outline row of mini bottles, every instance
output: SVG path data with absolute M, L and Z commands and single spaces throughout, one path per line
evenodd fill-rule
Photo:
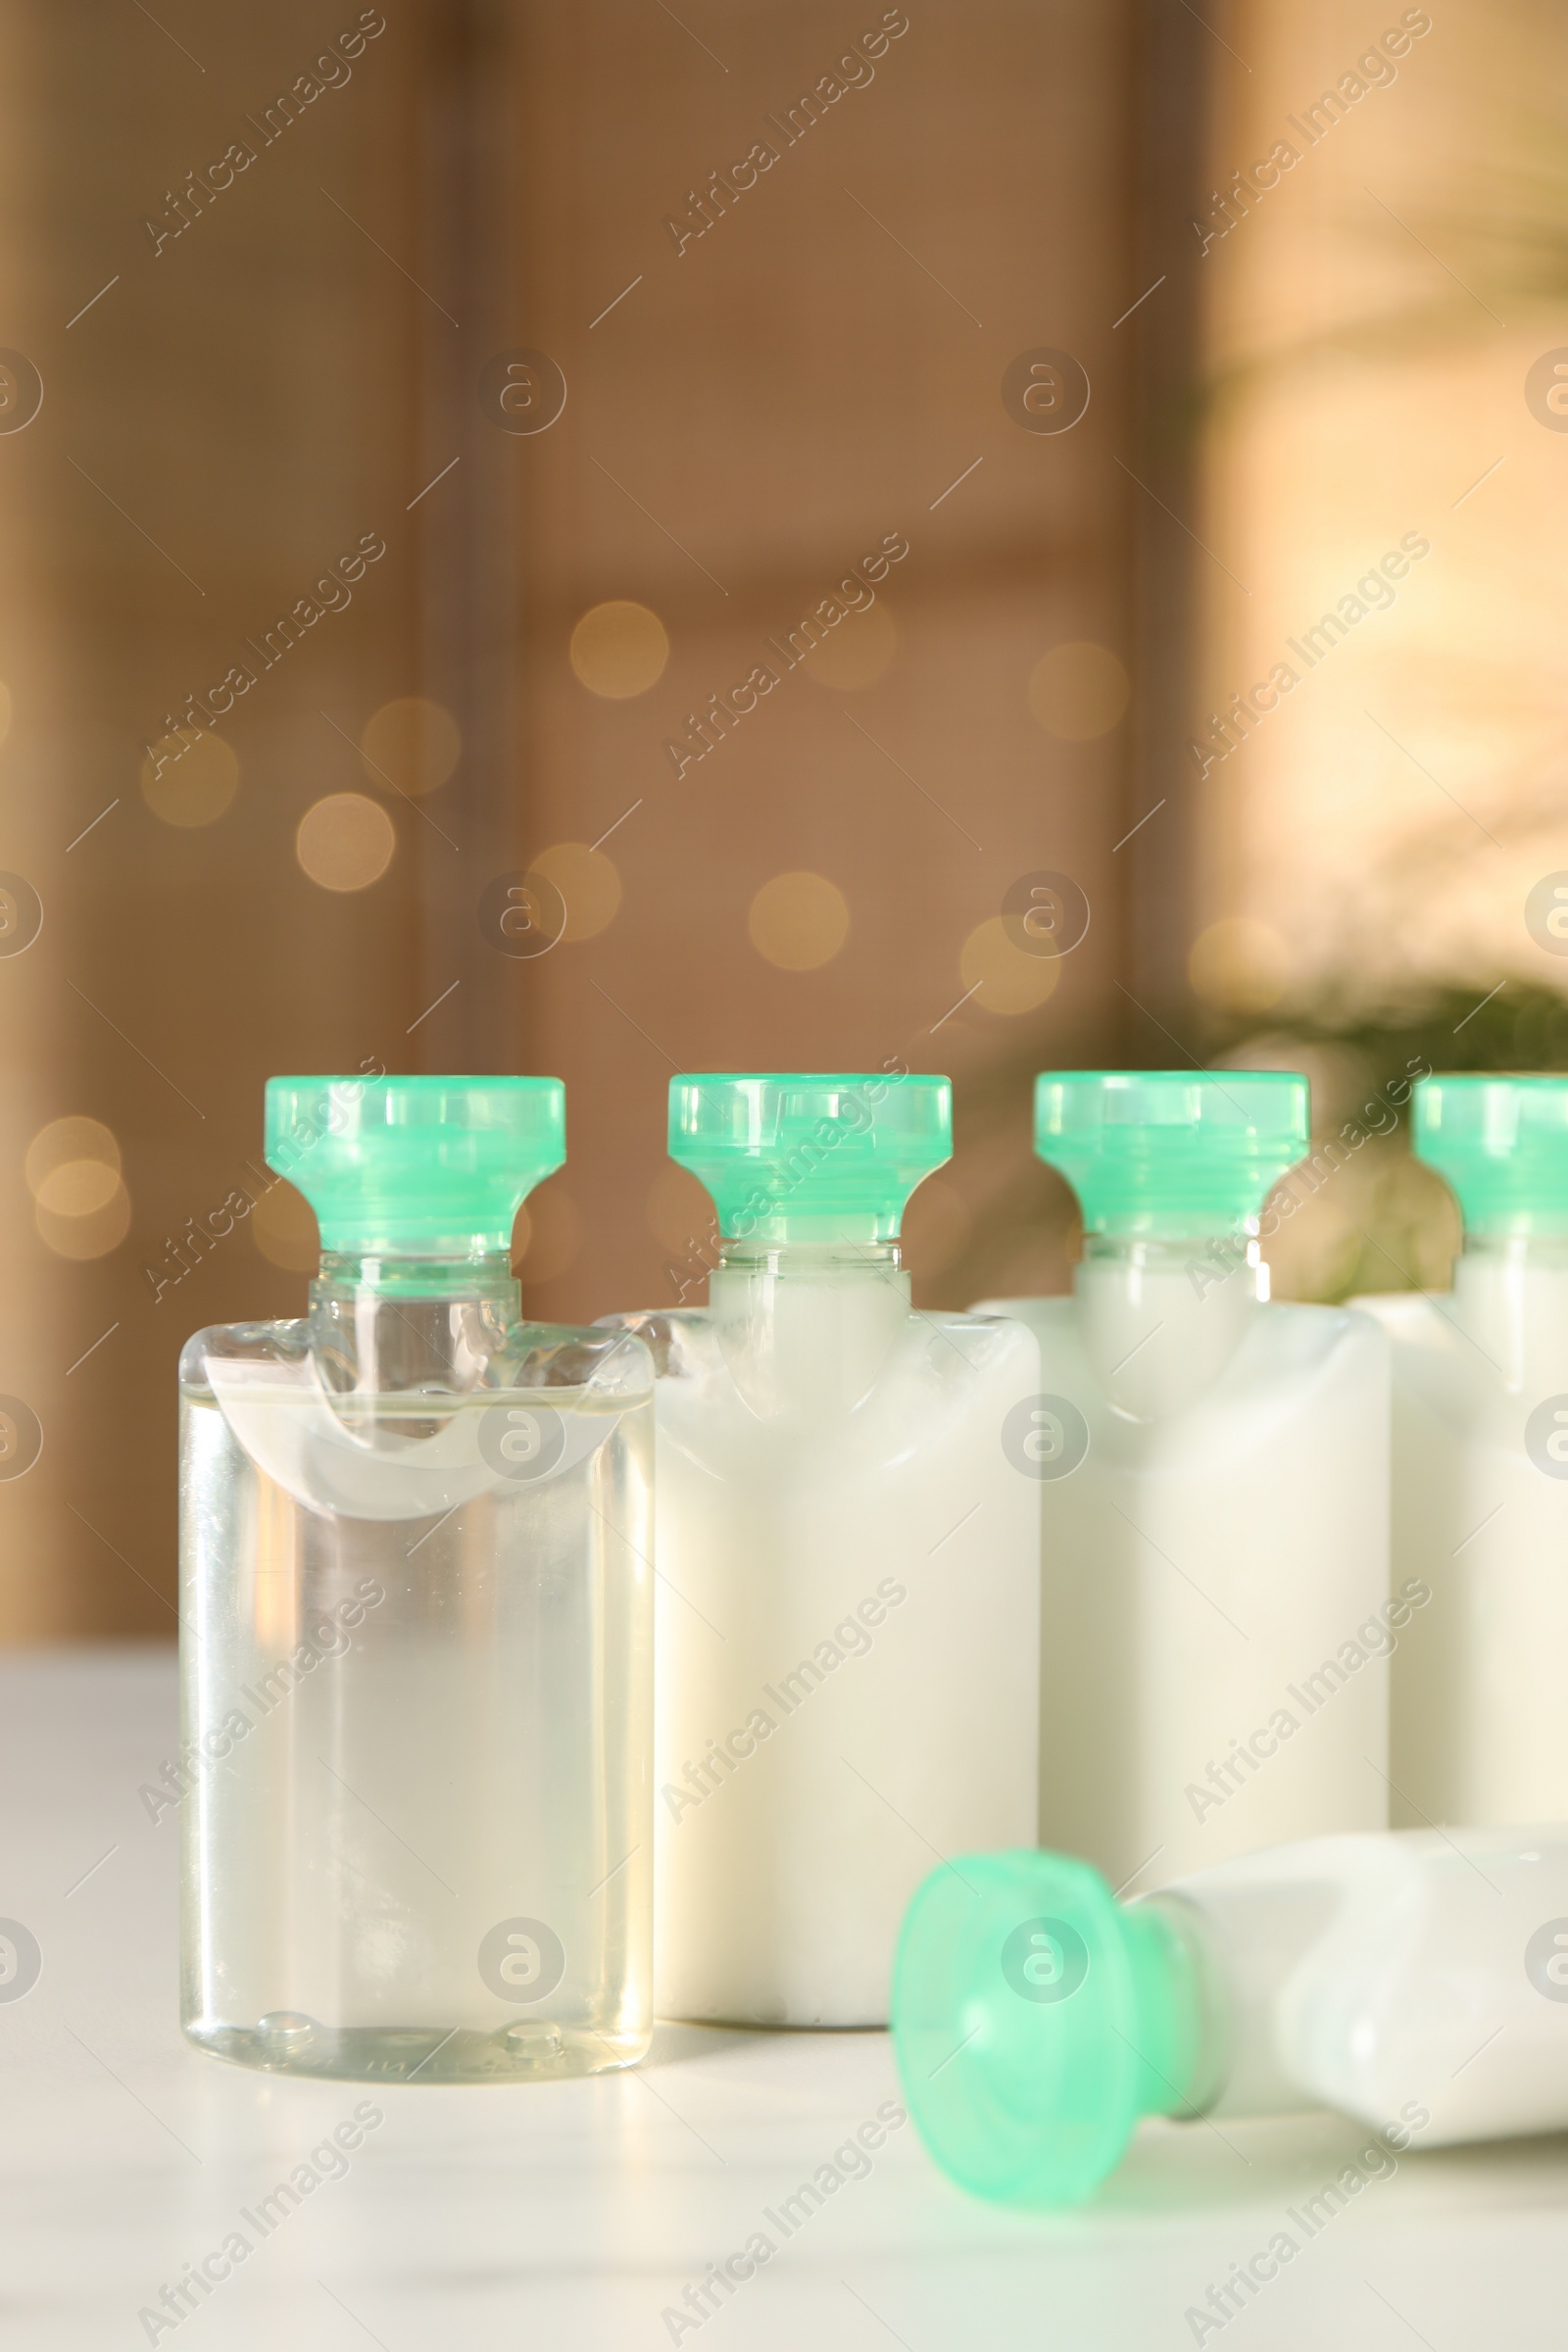
M 1551 1081 L 1428 1080 L 1416 1093 L 1417 1146 L 1452 1179 L 1474 1230 L 1452 1301 L 1380 1301 L 1398 1364 L 1396 1560 L 1389 1577 L 1389 1338 L 1366 1313 L 1269 1303 L 1256 1235 L 1264 1197 L 1307 1147 L 1305 1081 L 1276 1074 L 1071 1073 L 1039 1081 L 1037 1148 L 1077 1189 L 1087 1237 L 1074 1298 L 916 1314 L 896 1241 L 907 1196 L 952 1151 L 948 1081 L 882 1074 L 686 1077 L 671 1085 L 670 1151 L 712 1194 L 722 1238 L 707 1309 L 621 1316 L 585 1331 L 525 1324 L 507 1255 L 518 1202 L 564 1158 L 563 1089 L 549 1079 L 273 1080 L 268 1091 L 268 1158 L 316 1207 L 323 1256 L 305 1320 L 201 1332 L 182 1358 L 185 2029 L 216 2052 L 283 2071 L 426 2081 L 589 2073 L 641 2055 L 654 2014 L 800 2026 L 881 2024 L 899 1920 L 933 1857 L 1047 1842 L 1148 1888 L 1284 1839 L 1385 1828 L 1391 1801 L 1449 1822 L 1566 1815 L 1560 1724 L 1568 1652 L 1554 1569 L 1568 1443 L 1540 1419 L 1568 1333 L 1568 1088 Z
M 1036 1836 L 1039 1494 L 1000 1442 L 1038 1388 L 1036 1343 L 1018 1323 L 913 1311 L 896 1239 L 906 1197 L 952 1151 L 946 1079 L 876 1077 L 689 1078 L 671 1089 L 671 1152 L 710 1187 L 724 1239 L 707 1311 L 619 1316 L 586 1331 L 525 1323 L 508 1257 L 518 1203 L 564 1159 L 564 1089 L 555 1079 L 274 1079 L 267 1091 L 267 1157 L 315 1206 L 323 1255 L 304 1320 L 202 1331 L 182 1355 L 183 2022 L 194 2040 L 222 2055 L 279 2071 L 426 2082 L 579 2074 L 634 2062 L 648 2045 L 655 2001 L 670 2015 L 806 2026 L 885 2023 L 889 1963 L 901 1917 L 932 1852 Z
M 1037 1146 L 1079 1191 L 1087 1249 L 1073 1301 L 1011 1302 L 1042 1334 L 1046 1533 L 1042 1813 L 1049 1850 L 960 1855 L 928 1877 L 908 1910 L 895 1963 L 891 2021 L 908 2107 L 937 2161 L 974 2194 L 1046 2207 L 1086 2197 L 1122 2159 L 1139 2117 L 1228 2118 L 1335 2107 L 1367 2129 L 1326 2210 L 1396 2170 L 1400 2152 L 1568 2126 L 1568 1079 L 1428 1077 L 1413 1088 L 1414 1149 L 1450 1183 L 1466 1224 L 1451 1296 L 1368 1296 L 1349 1310 L 1271 1305 L 1254 1238 L 1264 1193 L 1304 1149 L 1305 1082 L 1287 1077 L 1103 1074 L 1040 1079 Z M 1211 2301 L 1216 2328 L 1273 2273 L 1253 2265 Z M 1323 2197 L 1287 2216 L 1286 2257 L 1322 2226 Z

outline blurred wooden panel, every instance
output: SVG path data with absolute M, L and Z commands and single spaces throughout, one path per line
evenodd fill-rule
M 27 1476 L 0 1483 L 0 1627 L 13 1636 L 168 1629 L 173 1585 L 175 1362 L 185 1334 L 207 1320 L 290 1309 L 303 1284 L 259 1254 L 247 1224 L 217 1241 L 193 1238 L 259 1158 L 262 1080 L 272 1069 L 398 1061 L 423 999 L 419 816 L 363 771 L 356 739 L 375 708 L 418 685 L 420 627 L 416 520 L 421 298 L 391 258 L 413 251 L 424 49 L 406 11 L 356 48 L 357 8 L 213 12 L 172 3 L 149 13 L 91 2 L 67 11 L 11 9 L 3 29 L 8 221 L 3 336 L 40 370 L 46 398 L 34 421 L 0 441 L 0 500 L 7 556 L 0 594 L 0 665 L 16 713 L 0 758 L 4 865 L 24 874 L 45 907 L 38 940 L 0 966 L 7 1077 L 0 1125 L 6 1312 L 0 1331 L 0 1389 L 24 1398 L 43 1426 L 43 1455 Z M 208 823 L 166 822 L 141 789 L 144 747 L 236 667 L 255 678 L 216 732 L 238 765 L 233 799 Z M 31 1140 L 68 1116 L 97 1120 L 117 1141 L 130 1216 L 124 1238 L 101 1254 L 101 1219 L 36 1214 L 24 1164 Z M 315 802 L 344 792 L 374 802 L 397 846 L 376 886 L 343 893 L 313 883 L 295 858 L 295 828 Z M 225 781 L 204 725 L 188 759 L 187 815 Z M 177 763 L 159 779 L 169 808 L 182 785 Z M 385 548 L 353 578 L 357 547 Z

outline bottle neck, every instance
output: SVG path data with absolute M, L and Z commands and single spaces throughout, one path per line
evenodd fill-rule
M 1543 1232 L 1524 1232 L 1501 1228 L 1465 1229 L 1460 1258 L 1480 1267 L 1505 1269 L 1541 1269 L 1556 1272 L 1568 1270 L 1568 1231 Z
M 1114 1232 L 1085 1234 L 1084 1258 L 1155 1278 L 1176 1274 L 1188 1279 L 1198 1296 L 1207 1289 L 1206 1277 L 1224 1281 L 1241 1268 L 1250 1269 L 1253 1296 L 1268 1297 L 1267 1267 L 1262 1261 L 1258 1237 L 1250 1227 L 1239 1230 L 1182 1235 Z
M 1075 1285 L 1081 1334 L 1090 1366 L 1112 1409 L 1138 1421 L 1160 1419 L 1192 1404 L 1223 1372 L 1243 1341 L 1260 1299 L 1267 1298 L 1267 1274 L 1255 1236 L 1243 1233 L 1184 1237 L 1098 1234 L 1088 1235 Z
M 327 1251 L 309 1293 L 312 1348 L 327 1385 L 332 1391 L 373 1394 L 465 1393 L 481 1382 L 520 1322 L 520 1293 L 505 1251 L 491 1250 L 458 1253 L 399 1254 Z
M 1200 1914 L 1181 1897 L 1154 1895 L 1125 1907 L 1120 1917 L 1132 1970 L 1138 2015 L 1135 2046 L 1142 2066 L 1135 2094 L 1142 2113 L 1193 2117 L 1204 2114 L 1219 2096 L 1229 2065 L 1231 2040 L 1225 1974 L 1217 1951 Z
M 883 1280 L 902 1273 L 902 1252 L 899 1238 L 862 1238 L 849 1231 L 808 1238 L 763 1239 L 720 1238 L 717 1270 L 723 1273 L 823 1281 Z
M 370 1250 L 322 1251 L 319 1270 L 310 1287 L 311 1307 L 360 1303 L 368 1297 L 402 1301 L 498 1302 L 516 1307 L 520 1293 L 506 1250 L 477 1244 L 467 1250 L 410 1253 Z
M 1468 1232 L 1452 1269 L 1452 1321 L 1473 1346 L 1464 1350 L 1473 1371 L 1485 1378 L 1495 1372 L 1508 1394 L 1535 1392 L 1538 1397 L 1562 1391 L 1568 1358 L 1563 1337 L 1568 1330 L 1568 1235 L 1486 1232 Z
M 863 1240 L 841 1234 L 822 1240 L 725 1241 L 710 1283 L 708 1311 L 732 1379 L 751 1411 L 763 1420 L 793 1415 L 802 1425 L 836 1422 L 858 1407 L 876 1383 L 909 1319 L 909 1278 L 901 1268 L 898 1242 Z

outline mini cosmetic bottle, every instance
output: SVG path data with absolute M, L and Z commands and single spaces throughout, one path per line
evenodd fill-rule
M 908 1194 L 951 1154 L 951 1086 L 942 1077 L 792 1074 L 687 1076 L 671 1082 L 669 1152 L 712 1193 L 722 1239 L 708 1308 L 629 1318 L 655 1352 L 658 1481 L 657 1993 L 662 2014 L 790 2027 L 885 2024 L 889 1965 L 904 1905 L 933 1856 L 973 1843 L 971 1824 L 1008 1822 L 1013 1839 L 1033 1840 L 1036 1821 L 1039 1522 L 1037 1492 L 1004 1448 L 1010 1421 L 1039 1386 L 1035 1342 L 1019 1324 L 913 1308 L 896 1236 Z
M 1568 1077 L 1438 1075 L 1418 1083 L 1413 1098 L 1414 1152 L 1449 1182 L 1464 1215 L 1464 1241 L 1449 1296 L 1410 1293 L 1357 1299 L 1391 1334 L 1394 1369 L 1394 1572 L 1396 1584 L 1427 1595 L 1394 1660 L 1391 1780 L 1395 1822 L 1489 1823 L 1568 1816 Z
M 1120 2163 L 1140 2116 L 1237 2119 L 1325 2106 L 1359 2120 L 1369 2138 L 1328 2195 L 1303 2195 L 1281 2215 L 1285 2261 L 1371 2180 L 1394 2173 L 1404 2150 L 1568 2130 L 1568 1831 L 1560 1826 L 1383 1833 L 1316 1838 L 1207 1869 L 1123 1907 L 1092 1867 L 1062 1854 L 1028 1852 L 960 1858 L 928 1878 L 911 1906 L 900 1944 L 893 1998 L 895 2044 L 908 2108 L 936 2160 L 970 2192 L 1000 2202 L 1050 2207 L 1081 2201 Z
M 1374 1321 L 1339 1307 L 1269 1302 L 1256 1233 L 1266 1194 L 1307 1147 L 1307 1084 L 1299 1075 L 1231 1071 L 1048 1073 L 1037 1082 L 1036 1151 L 1075 1187 L 1084 1216 L 1084 1252 L 1071 1297 L 993 1302 L 1036 1332 L 1043 1361 L 1031 1453 L 1043 1518 L 1041 1838 L 1088 1857 L 1119 1887 L 1167 1878 L 1294 1837 L 1387 1827 L 1388 1659 L 1410 1604 L 1390 1597 L 1388 1545 L 1389 1346 Z
M 636 2062 L 651 2028 L 651 1363 L 632 1336 L 523 1322 L 508 1251 L 519 1200 L 564 1159 L 564 1088 L 553 1078 L 275 1079 L 267 1088 L 267 1157 L 316 1207 L 323 1253 L 304 1319 L 205 1329 L 181 1356 L 183 2026 L 203 2049 L 271 2071 L 376 2081 L 453 2082 L 578 2075 Z

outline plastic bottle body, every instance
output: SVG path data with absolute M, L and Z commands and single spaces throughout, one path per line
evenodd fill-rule
M 1201 1865 L 1295 1838 L 1385 1826 L 1390 1617 L 1411 1612 L 1388 1594 L 1388 1342 L 1371 1320 L 1345 1310 L 1265 1302 L 1254 1252 L 1194 1241 L 1092 1237 L 1074 1298 L 994 1302 L 1031 1325 L 1042 1347 L 1041 1388 L 1063 1438 L 1039 1484 L 1043 1520 L 1041 1833 L 1044 1843 L 1089 1857 L 1115 1886 L 1159 1884 Z
M 1555 1826 L 1380 1833 L 1312 1839 L 1218 1864 L 1128 1905 L 1088 1863 L 1052 1851 L 965 1855 L 931 1873 L 914 1897 L 899 1942 L 893 1988 L 895 2049 L 908 2104 L 921 2135 L 944 2168 L 972 2193 L 1003 2203 L 1050 2207 L 1081 2201 L 1121 2163 L 1141 2116 L 1246 2117 L 1329 2106 L 1367 2124 L 1388 2151 L 1568 2129 L 1568 1828 Z
M 889 1965 L 903 1909 L 932 1857 L 979 1841 L 1032 1841 L 1035 1835 L 1039 1533 L 1036 1492 L 1002 1449 L 1005 1416 L 1038 1387 L 1034 1341 L 1019 1325 L 913 1311 L 892 1244 L 726 1251 L 706 1311 L 628 1319 L 655 1348 L 658 1466 L 657 1989 L 662 2012 L 690 2018 L 796 2026 L 864 2026 L 885 2023 Z
M 1561 1733 L 1568 1697 L 1568 1248 L 1561 1237 L 1471 1238 L 1456 1264 L 1453 1293 L 1440 1299 L 1405 1294 L 1358 1300 L 1390 1331 L 1394 1367 L 1394 1574 L 1396 1585 L 1419 1581 L 1433 1596 L 1401 1638 L 1394 1668 L 1392 1757 L 1395 1820 L 1477 1824 L 1568 1816 L 1568 1745 Z
M 387 1288 L 345 1276 L 318 1285 L 309 1319 L 198 1333 L 182 1359 L 183 2024 L 204 2048 L 272 2070 L 377 2080 L 446 2081 L 579 2074 L 635 2061 L 651 2029 L 651 1366 L 636 1343 L 521 1325 L 504 1261 L 447 1297 L 437 1277 Z
M 1428 1830 L 1307 1841 L 1196 1874 L 1151 1899 L 1151 1906 L 1195 1912 L 1225 1994 L 1221 2087 L 1204 2111 L 1217 2116 L 1272 2113 L 1321 2105 L 1351 2114 L 1399 2145 L 1430 2146 L 1568 2128 L 1568 1831 L 1555 1825 L 1442 1834 Z

